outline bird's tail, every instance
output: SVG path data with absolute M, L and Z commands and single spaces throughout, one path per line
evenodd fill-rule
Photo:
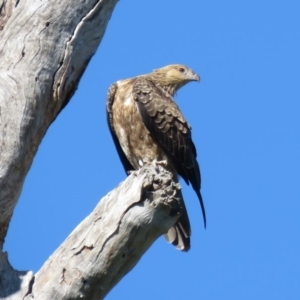
M 181 206 L 180 213 L 181 215 L 173 227 L 171 227 L 167 233 L 164 236 L 168 242 L 173 244 L 178 250 L 184 251 L 188 251 L 190 248 L 190 243 L 191 229 L 189 219 L 185 205 L 182 196 L 181 192 L 180 191 L 180 196 L 182 200 L 181 202 Z
M 204 204 L 202 197 L 202 196 L 199 189 L 194 189 L 196 193 L 199 200 L 202 212 L 204 224 L 204 228 L 206 228 L 206 214 Z

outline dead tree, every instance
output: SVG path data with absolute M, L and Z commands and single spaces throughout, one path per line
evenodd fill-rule
M 39 145 L 49 126 L 71 98 L 85 69 L 100 43 L 117 0 L 72 0 L 56 1 L 28 0 L 0 0 L 0 247 L 0 299 L 102 299 L 109 291 L 137 262 L 142 255 L 159 236 L 167 231 L 179 217 L 173 213 L 178 207 L 178 186 L 173 182 L 169 173 L 150 167 L 146 167 L 134 173 L 124 182 L 102 199 L 94 210 L 70 235 L 45 263 L 38 273 L 34 274 L 30 271 L 16 271 L 9 264 L 6 253 L 1 252 L 12 214 L 22 189 L 23 183 Z

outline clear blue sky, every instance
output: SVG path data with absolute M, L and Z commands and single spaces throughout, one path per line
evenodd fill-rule
M 110 300 L 127 299 L 207 299 L 251 300 L 256 299 L 289 300 L 300 299 L 300 132 L 300 93 L 299 89 L 300 73 L 300 1 L 198 1 L 125 1 L 118 3 L 101 44 L 84 75 L 75 96 L 50 128 L 41 145 L 27 178 L 7 236 L 5 248 L 14 267 L 21 270 L 28 269 L 37 271 L 48 257 L 63 241 L 79 222 L 91 212 L 99 200 L 126 177 L 114 147 L 106 125 L 105 112 L 106 93 L 109 85 L 119 79 L 131 77 L 171 63 L 184 63 L 201 75 L 203 81 L 185 86 L 175 98 L 192 127 L 202 174 L 202 191 L 207 213 L 207 230 L 203 230 L 203 222 L 198 201 L 191 188 L 182 183 L 184 195 L 192 226 L 192 247 L 189 253 L 181 253 L 160 238 L 143 257 L 134 270 L 129 273 L 106 298 Z

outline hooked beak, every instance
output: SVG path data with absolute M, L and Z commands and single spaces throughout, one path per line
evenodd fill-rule
M 200 82 L 200 76 L 197 74 L 193 72 L 191 78 L 191 80 L 195 81 Z

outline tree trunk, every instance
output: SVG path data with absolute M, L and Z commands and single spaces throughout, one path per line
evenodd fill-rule
M 29 0 L 16 1 L 8 0 L 2 0 L 0 25 L 2 29 L 0 39 L 0 149 L 1 156 L 0 187 L 0 247 L 2 248 L 7 229 L 12 213 L 20 194 L 24 180 L 39 145 L 47 129 L 61 110 L 68 102 L 75 91 L 79 81 L 89 61 L 95 52 L 102 38 L 113 9 L 117 1 L 113 0 L 100 1 L 80 0 L 51 1 Z
M 171 179 L 171 175 L 163 170 L 147 167 L 138 172 L 133 173 L 127 180 L 103 199 L 91 215 L 82 222 L 48 260 L 35 276 L 30 272 L 20 272 L 13 269 L 8 262 L 6 253 L 1 252 L 10 220 L 21 191 L 23 183 L 40 143 L 48 128 L 71 98 L 88 63 L 100 43 L 117 0 L 66 0 L 62 1 L 20 0 L 0 0 L 0 248 L 0 299 L 11 299 L 102 299 L 115 284 L 135 265 L 141 256 L 157 237 L 164 233 L 174 224 L 178 216 L 169 213 L 178 206 L 178 187 Z

